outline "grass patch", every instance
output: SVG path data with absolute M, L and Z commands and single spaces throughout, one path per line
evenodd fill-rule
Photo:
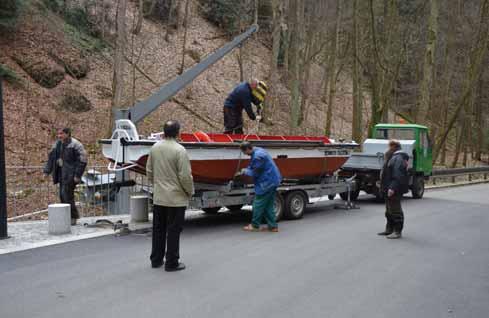
M 6 81 L 11 84 L 16 85 L 22 85 L 22 79 L 12 70 L 6 66 L 2 64 L 0 64 L 0 77 L 1 77 Z
M 64 32 L 69 36 L 73 43 L 75 45 L 85 51 L 92 52 L 100 52 L 106 49 L 110 46 L 103 40 L 90 35 L 84 32 L 69 24 L 65 24 L 64 28 Z
M 15 29 L 18 19 L 28 0 L 0 0 L 0 30 L 10 30 Z
M 63 2 L 60 0 L 42 0 L 42 10 L 48 10 L 60 16 L 64 20 L 65 24 L 63 28 L 64 32 L 68 35 L 73 42 L 73 44 L 81 48 L 82 50 L 90 52 L 99 52 L 109 47 L 106 41 L 100 38 L 100 33 L 96 25 L 92 22 L 86 9 L 80 6 L 73 6 L 65 7 Z

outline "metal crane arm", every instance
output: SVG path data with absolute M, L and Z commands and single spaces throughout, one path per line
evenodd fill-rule
M 189 69 L 182 74 L 163 86 L 155 93 L 148 97 L 147 99 L 137 103 L 131 109 L 120 110 L 116 110 L 114 114 L 115 119 L 129 119 L 136 124 L 154 111 L 162 104 L 167 101 L 190 83 L 204 71 L 217 62 L 229 53 L 235 48 L 239 46 L 258 30 L 258 25 L 254 25 L 247 30 L 247 31 L 236 37 L 202 61 Z

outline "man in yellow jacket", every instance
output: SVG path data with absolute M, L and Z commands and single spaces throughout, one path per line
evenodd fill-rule
M 180 234 L 183 228 L 185 210 L 194 191 L 190 162 L 185 148 L 177 142 L 181 125 L 176 121 L 167 121 L 164 126 L 165 139 L 157 143 L 152 147 L 148 157 L 146 169 L 148 179 L 153 185 L 153 225 L 152 248 L 150 259 L 153 268 L 159 268 L 164 264 L 163 259 L 165 256 L 165 270 L 171 272 L 185 269 L 185 265 L 179 261 L 179 244 Z

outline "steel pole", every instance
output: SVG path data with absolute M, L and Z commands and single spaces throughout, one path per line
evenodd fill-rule
M 4 239 L 8 238 L 7 229 L 7 206 L 6 183 L 5 155 L 4 138 L 4 130 L 3 107 L 3 100 L 2 89 L 3 79 L 0 75 L 0 239 Z

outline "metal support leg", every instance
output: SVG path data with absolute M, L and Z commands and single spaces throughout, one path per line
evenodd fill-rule
M 351 192 L 353 188 L 353 180 L 355 176 L 354 176 L 351 178 L 346 180 L 347 186 L 347 200 L 342 204 L 338 204 L 333 208 L 338 209 L 348 210 L 355 209 L 360 209 L 360 207 L 359 206 L 355 204 L 355 202 L 351 200 Z

